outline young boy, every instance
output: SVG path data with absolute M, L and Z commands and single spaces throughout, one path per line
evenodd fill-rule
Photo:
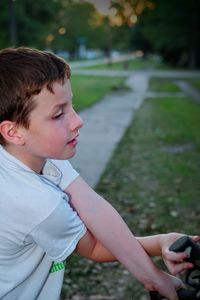
M 50 300 L 59 299 L 64 273 L 64 260 L 74 251 L 79 254 L 95 261 L 108 261 L 119 260 L 148 290 L 156 290 L 171 300 L 177 299 L 176 289 L 183 285 L 180 280 L 158 269 L 146 253 L 150 255 L 162 255 L 170 271 L 174 274 L 192 265 L 182 261 L 187 255 L 171 253 L 168 249 L 169 245 L 181 235 L 174 233 L 136 239 L 114 208 L 100 196 L 93 191 L 75 171 L 67 160 L 75 154 L 80 129 L 84 123 L 72 108 L 72 94 L 70 84 L 70 70 L 65 61 L 51 53 L 26 48 L 4 49 L 0 53 L 0 187 L 0 299 L 36 300 Z

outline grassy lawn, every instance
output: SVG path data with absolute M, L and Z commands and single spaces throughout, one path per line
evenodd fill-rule
M 180 92 L 180 89 L 176 84 L 173 79 L 165 78 L 159 78 L 151 77 L 150 80 L 149 84 L 150 86 L 150 90 L 156 92 Z
M 124 81 L 124 77 L 108 77 L 110 78 L 105 77 L 85 76 L 73 75 L 71 79 L 71 83 L 73 92 L 73 100 L 75 109 L 78 111 L 92 105 L 98 101 L 109 92 L 113 90 L 124 88 L 125 88 Z
M 103 64 L 87 67 L 87 69 L 99 69 L 118 70 L 138 70 L 157 69 L 167 69 L 168 67 L 163 63 L 159 60 L 154 58 L 135 58 L 137 59 L 133 59 L 122 62 L 115 63 L 111 63 Z
M 114 153 L 97 187 L 97 191 L 101 194 L 117 209 L 131 229 L 137 235 L 153 234 L 171 231 L 177 231 L 192 234 L 198 234 L 200 226 L 200 200 L 200 134 L 200 106 L 187 98 L 165 98 L 155 98 L 147 99 L 141 107 Z M 106 264 L 98 264 L 72 256 L 68 263 L 68 267 L 63 288 L 63 299 L 75 299 L 86 300 L 90 299 L 90 295 L 100 295 L 101 299 L 113 299 L 118 300 L 147 299 L 147 294 L 144 290 L 118 263 Z M 168 86 L 164 90 L 169 91 Z M 73 298 L 76 294 L 79 298 Z
M 148 99 L 138 113 L 135 119 L 117 148 L 97 188 L 98 192 L 104 195 L 117 209 L 136 235 L 156 234 L 161 232 L 176 231 L 188 233 L 199 234 L 200 222 L 199 216 L 200 214 L 200 170 L 199 166 L 200 162 L 200 121 L 199 117 L 200 111 L 200 106 L 185 98 L 179 99 L 174 98 L 170 99 L 166 98 L 162 99 Z M 136 299 L 140 299 L 144 292 L 139 285 L 133 281 L 128 284 L 124 293 L 124 299 Z
M 188 79 L 187 81 L 197 89 L 200 91 L 200 79 L 194 78 L 196 79 L 192 78 L 194 79 Z
M 97 187 L 97 191 L 105 196 L 120 213 L 134 233 L 138 235 L 143 235 L 176 230 L 189 233 L 197 233 L 200 223 L 198 219 L 200 208 L 198 202 L 200 194 L 199 183 L 200 173 L 199 168 L 200 156 L 199 119 L 200 107 L 188 98 L 162 98 L 148 99 L 137 113 L 136 117 L 120 143 Z M 88 300 L 90 295 L 111 295 L 118 295 L 116 299 L 134 299 L 140 299 L 146 295 L 143 289 L 118 263 L 108 264 L 97 264 L 72 255 L 69 261 L 63 288 L 63 299 L 72 299 L 76 294 L 81 299 Z M 124 88 L 124 78 L 110 78 L 83 76 L 72 76 L 75 109 L 80 110 L 98 101 L 108 92 L 120 88 Z M 150 90 L 157 92 L 178 92 L 179 90 L 172 79 L 152 78 L 150 82 Z M 193 84 L 198 84 L 198 80 L 187 80 Z
M 177 86 L 175 81 L 174 79 L 166 78 L 162 78 L 152 77 L 149 82 L 150 86 L 150 88 L 149 89 L 154 92 L 181 92 L 181 89 Z M 189 78 L 185 79 L 181 79 L 181 81 L 184 81 L 188 83 L 200 92 L 200 79 L 196 78 Z
M 148 99 L 138 113 L 135 119 L 121 142 L 115 152 L 113 158 L 110 162 L 98 186 L 98 191 L 106 196 L 120 211 L 125 218 L 130 210 L 129 219 L 127 221 L 133 230 L 138 234 L 162 232 L 173 230 L 185 231 L 191 233 L 196 232 L 200 225 L 200 221 L 197 217 L 200 212 L 200 204 L 198 205 L 200 194 L 200 183 L 199 185 L 200 171 L 199 167 L 200 159 L 200 122 L 199 118 L 200 110 L 200 106 L 185 98 L 178 99 L 174 98 L 158 98 L 154 99 Z

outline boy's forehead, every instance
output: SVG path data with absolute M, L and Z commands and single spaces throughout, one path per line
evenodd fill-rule
M 39 94 L 34 97 L 36 101 L 37 105 L 41 106 L 42 105 L 43 106 L 47 104 L 48 101 L 49 105 L 51 103 L 50 107 L 51 106 L 57 105 L 60 101 L 61 102 L 71 101 L 73 96 L 71 88 L 71 84 L 69 79 L 68 79 L 63 82 L 59 82 L 57 81 L 52 84 L 52 91 L 50 91 L 47 87 L 47 86 L 44 87 Z
M 73 97 L 72 86 L 71 88 L 71 83 L 70 78 L 69 80 L 67 77 L 66 82 L 69 88 L 71 95 L 71 97 Z
M 54 95 L 59 97 L 68 96 L 72 97 L 72 93 L 71 84 L 69 79 L 65 79 L 63 82 L 57 81 L 55 81 L 52 85 L 52 90 Z M 44 90 L 44 93 L 52 93 L 47 87 L 46 85 L 43 90 Z

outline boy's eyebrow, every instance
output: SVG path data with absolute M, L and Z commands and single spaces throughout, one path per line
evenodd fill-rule
M 61 102 L 52 107 L 52 111 L 54 111 L 59 108 L 63 107 L 67 105 L 69 101 L 64 101 L 66 102 Z

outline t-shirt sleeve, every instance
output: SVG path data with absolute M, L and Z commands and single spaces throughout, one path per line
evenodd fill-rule
M 67 160 L 51 160 L 54 165 L 59 169 L 62 175 L 61 177 L 61 181 L 60 181 L 59 185 L 62 190 L 65 190 L 70 183 L 76 179 L 79 175 L 79 173 L 72 167 L 71 163 Z
M 71 207 L 68 202 L 63 200 L 46 219 L 34 228 L 27 238 L 32 240 L 40 246 L 48 255 L 53 261 L 62 261 L 66 259 L 75 249 L 79 240 L 83 237 L 86 232 L 86 228 L 85 226 L 77 214 Z

